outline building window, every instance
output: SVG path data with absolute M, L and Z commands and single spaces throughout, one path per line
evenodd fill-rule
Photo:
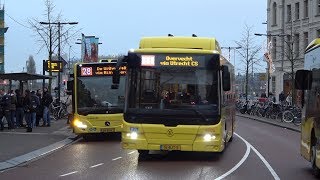
M 277 51 L 277 40 L 275 36 L 272 41 L 272 57 L 273 61 L 276 61 Z
M 309 7 L 308 1 L 309 0 L 304 0 L 304 18 L 308 18 L 309 16 L 309 8 L 308 5 Z
M 294 37 L 294 50 L 295 58 L 298 57 L 299 57 L 300 53 L 300 46 L 299 48 L 300 45 L 299 34 L 295 34 Z
M 287 53 L 285 54 L 289 55 L 292 53 L 290 53 L 292 50 L 292 46 L 291 48 L 292 41 L 291 43 L 292 40 L 291 35 L 287 35 L 286 39 L 287 39 L 285 43 L 286 43 L 287 47 Z
M 299 2 L 297 3 L 295 3 L 295 20 L 299 20 L 300 19 L 299 14 L 300 16 L 300 11 Z
M 276 77 L 274 76 L 272 76 L 272 93 L 275 94 L 276 92 Z
M 273 4 L 272 14 L 273 12 L 273 25 L 276 25 L 277 23 L 277 5 L 275 1 Z
M 292 18 L 292 16 L 291 5 L 287 5 L 287 22 L 291 22 Z
M 317 36 L 318 39 L 320 36 L 320 29 L 318 29 L 317 32 L 316 36 Z
M 309 42 L 309 37 L 308 32 L 304 32 L 304 48 L 306 48 L 308 46 Z

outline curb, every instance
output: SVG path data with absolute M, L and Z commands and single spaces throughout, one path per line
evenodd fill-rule
M 261 122 L 267 124 L 283 128 L 297 132 L 299 132 L 300 134 L 301 130 L 299 129 L 298 129 L 287 126 L 275 123 L 270 121 L 266 121 L 256 118 L 249 116 L 242 115 L 238 114 L 235 115 L 237 116 L 253 120 Z
M 52 152 L 62 148 L 70 144 L 76 140 L 77 138 L 77 136 L 72 136 L 63 140 L 47 146 L 42 148 L 28 153 L 11 159 L 7 160 L 3 162 L 0 162 L 0 171 L 3 171 L 17 166 L 24 163 L 28 162 L 32 160 L 48 154 Z

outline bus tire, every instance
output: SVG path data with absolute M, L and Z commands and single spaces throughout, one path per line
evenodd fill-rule
M 147 160 L 149 156 L 149 150 L 138 150 L 139 156 L 139 160 Z
M 315 133 L 312 133 L 311 154 L 311 164 L 313 173 L 316 177 L 320 177 L 320 170 L 316 165 L 316 146 L 317 140 L 314 134 Z
M 229 142 L 232 142 L 233 140 L 233 132 L 229 140 Z

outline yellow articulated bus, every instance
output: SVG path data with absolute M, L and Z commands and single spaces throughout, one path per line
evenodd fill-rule
M 86 138 L 88 134 L 102 133 L 117 132 L 121 132 L 122 128 L 125 89 L 126 65 L 117 65 L 117 61 L 111 60 L 107 62 L 106 61 L 97 63 L 79 63 L 74 66 L 73 107 L 73 118 L 72 122 L 74 133 L 81 135 Z M 120 84 L 114 85 L 112 79 L 112 75 L 117 66 L 119 69 L 120 79 L 122 80 Z
M 304 70 L 297 70 L 295 78 L 295 85 L 297 90 L 302 90 L 302 98 L 301 102 L 302 106 L 301 137 L 301 154 L 306 160 L 310 161 L 313 171 L 316 176 L 320 176 L 320 38 L 318 38 L 311 42 L 311 43 L 307 48 L 305 53 L 304 64 Z
M 232 140 L 234 129 L 235 113 L 233 83 L 234 79 L 233 66 L 220 56 L 221 50 L 217 41 L 213 38 L 187 37 L 152 37 L 148 38 L 143 38 L 140 42 L 140 48 L 135 50 L 130 50 L 126 59 L 127 65 L 126 99 L 124 115 L 122 138 L 122 147 L 125 149 L 137 149 L 142 157 L 149 154 L 149 150 L 174 151 L 190 151 L 213 152 L 222 152 L 225 148 L 226 143 Z

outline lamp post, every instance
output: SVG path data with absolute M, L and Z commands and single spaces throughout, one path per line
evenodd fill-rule
M 228 49 L 229 55 L 228 53 L 229 57 L 229 62 L 231 57 L 230 58 L 230 54 L 231 50 L 234 50 L 234 67 L 235 65 L 235 53 L 236 49 L 240 49 L 242 47 L 240 46 L 236 46 L 232 47 L 231 46 L 227 47 L 221 47 L 221 49 Z
M 58 60 L 61 64 L 62 63 L 61 60 L 61 25 L 75 25 L 79 23 L 77 22 L 63 22 L 57 21 L 59 22 L 40 22 L 40 24 L 45 25 L 57 25 L 58 27 Z M 59 69 L 58 74 L 58 100 L 60 103 L 60 97 L 61 81 L 61 73 Z M 51 71 L 51 66 L 50 69 Z M 50 60 L 51 62 L 51 59 Z

